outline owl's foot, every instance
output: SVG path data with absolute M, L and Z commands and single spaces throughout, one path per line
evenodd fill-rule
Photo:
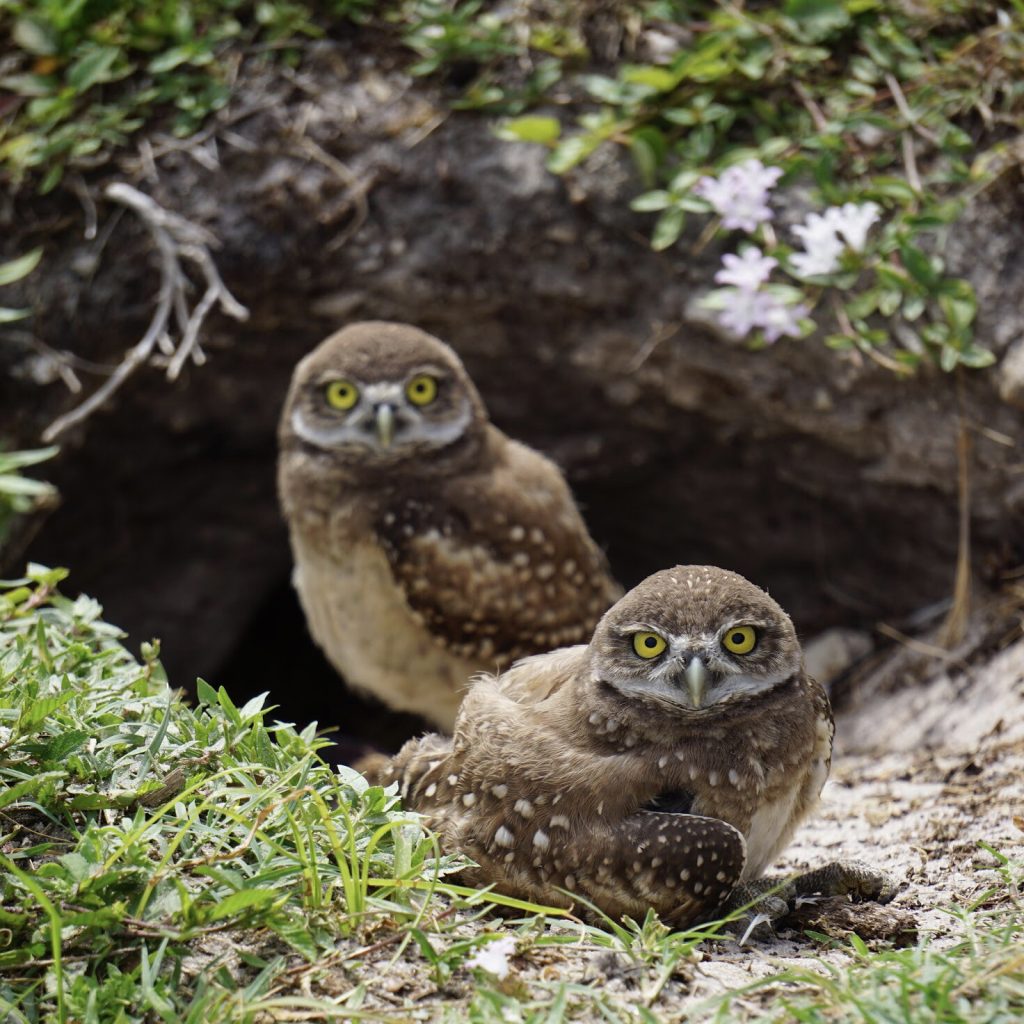
M 891 901 L 899 889 L 898 880 L 860 861 L 836 861 L 794 877 L 787 883 L 787 892 L 791 891 L 793 897 L 848 895 L 855 902 L 872 901 L 885 904 Z
M 739 935 L 741 944 L 752 937 L 765 938 L 771 934 L 775 923 L 784 919 L 803 902 L 818 897 L 848 896 L 855 902 L 872 901 L 885 904 L 893 900 L 900 884 L 890 876 L 859 861 L 831 862 L 831 863 L 793 877 L 763 878 L 743 883 L 735 887 L 723 909 L 728 912 L 746 908 L 730 926 L 730 930 Z

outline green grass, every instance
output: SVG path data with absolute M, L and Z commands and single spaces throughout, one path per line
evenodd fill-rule
M 91 598 L 66 599 L 56 589 L 66 573 L 32 565 L 24 579 L 3 583 L 0 597 L 0 1018 L 14 1022 L 236 1022 L 279 1018 L 316 1020 L 405 1019 L 415 1009 L 441 1020 L 558 1022 L 564 1020 L 665 1021 L 678 1019 L 690 973 L 718 926 L 673 933 L 652 915 L 640 923 L 603 921 L 601 928 L 540 907 L 462 888 L 446 877 L 460 861 L 437 856 L 434 840 L 388 791 L 370 786 L 352 770 L 323 763 L 313 725 L 302 730 L 269 721 L 262 697 L 238 708 L 225 693 L 201 682 L 195 709 L 179 701 L 163 676 L 156 645 L 145 644 L 137 660 Z M 951 911 L 951 935 L 903 950 L 869 950 L 856 939 L 830 967 L 812 959 L 819 946 L 808 938 L 808 965 L 694 1008 L 702 1016 L 736 1019 L 949 1022 L 1017 1019 L 1024 1009 L 1021 865 L 997 857 L 996 883 L 971 906 Z M 516 937 L 511 974 L 503 980 L 467 963 L 476 951 L 501 934 Z M 626 984 L 609 985 L 604 972 L 611 954 Z
M 758 987 L 771 994 L 771 1007 L 763 1015 L 769 1021 L 798 1021 L 813 1024 L 836 1021 L 869 1023 L 895 1021 L 911 1024 L 971 1024 L 975 1022 L 1020 1021 L 1024 1015 L 1024 919 L 1020 902 L 1012 906 L 986 912 L 955 912 L 957 930 L 965 937 L 951 944 L 930 940 L 908 949 L 877 952 L 870 951 L 860 942 L 851 946 L 852 963 L 843 966 L 821 965 L 816 968 L 790 969 Z M 723 1020 L 736 1010 L 734 996 L 724 1002 Z
M 31 567 L 27 578 L 7 585 L 0 600 L 0 841 L 0 1003 L 8 1020 L 132 1020 L 153 1013 L 166 1020 L 228 1019 L 226 1008 L 259 1000 L 276 971 L 269 962 L 243 987 L 221 973 L 194 987 L 181 982 L 181 958 L 190 945 L 208 936 L 254 928 L 274 939 L 282 957 L 291 951 L 312 962 L 343 937 L 365 934 L 374 919 L 420 922 L 431 903 L 429 892 L 448 868 L 414 818 L 399 811 L 394 798 L 348 769 L 333 770 L 319 758 L 315 729 L 266 724 L 262 697 L 237 708 L 225 693 L 201 683 L 195 710 L 179 702 L 164 680 L 154 646 L 145 645 L 141 663 L 129 654 L 92 599 L 67 600 L 55 591 L 63 572 Z

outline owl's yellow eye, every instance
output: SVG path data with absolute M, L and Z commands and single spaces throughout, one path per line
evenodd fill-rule
M 419 374 L 412 378 L 406 386 L 406 395 L 413 404 L 419 406 L 425 406 L 431 403 L 436 399 L 438 390 L 438 382 L 436 378 L 427 374 Z
M 640 632 L 633 635 L 633 648 L 636 654 L 645 659 L 653 659 L 662 653 L 667 647 L 667 641 L 658 634 L 651 632 Z
M 332 408 L 344 411 L 353 408 L 358 400 L 359 396 L 358 388 L 349 381 L 342 379 L 329 382 L 325 389 L 325 397 L 327 402 Z
M 750 653 L 754 648 L 757 642 L 757 634 L 754 628 L 750 626 L 737 626 L 729 629 L 723 637 L 722 642 L 726 650 L 734 654 L 743 655 Z

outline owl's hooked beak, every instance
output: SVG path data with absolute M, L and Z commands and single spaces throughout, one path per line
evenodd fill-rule
M 707 669 L 699 656 L 694 656 L 687 666 L 684 673 L 690 698 L 694 708 L 701 709 L 706 692 L 708 679 Z
M 393 440 L 395 420 L 393 407 L 387 403 L 383 403 L 375 407 L 375 419 L 377 436 L 382 448 L 389 448 Z

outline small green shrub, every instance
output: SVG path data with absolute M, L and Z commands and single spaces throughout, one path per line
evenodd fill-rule
M 662 20 L 686 28 L 689 38 L 652 64 L 623 63 L 612 75 L 586 74 L 579 79 L 595 106 L 567 130 L 557 118 L 530 116 L 505 122 L 503 135 L 549 145 L 551 170 L 564 175 L 604 144 L 626 145 L 650 190 L 632 199 L 634 209 L 658 213 L 651 240 L 661 250 L 683 240 L 688 217 L 716 211 L 699 186 L 748 161 L 778 169 L 783 184 L 800 191 L 808 211 L 874 204 L 882 214 L 880 227 L 861 251 L 850 248 L 822 273 L 795 274 L 796 245 L 764 218 L 747 230 L 761 252 L 798 282 L 768 286 L 784 290 L 780 304 L 805 311 L 802 333 L 811 330 L 816 308 L 839 327 L 825 341 L 836 349 L 856 348 L 900 373 L 932 360 L 944 368 L 989 366 L 994 355 L 973 342 L 976 297 L 968 281 L 947 275 L 941 250 L 972 199 L 1012 166 L 1006 135 L 1024 128 L 1024 4 L 973 3 L 909 5 L 879 0 L 796 0 L 754 6 L 674 0 L 644 5 L 648 28 Z M 723 220 L 705 220 L 698 247 L 723 230 Z M 718 306 L 733 305 L 734 296 L 722 296 Z M 774 340 L 762 329 L 755 342 Z

